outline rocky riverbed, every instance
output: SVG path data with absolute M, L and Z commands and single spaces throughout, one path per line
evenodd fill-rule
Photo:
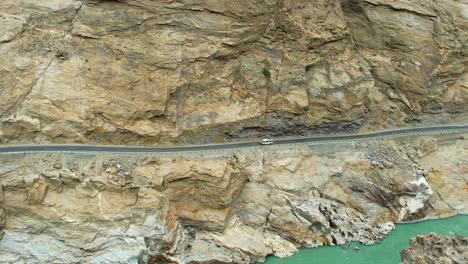
M 363 141 L 287 145 L 189 153 L 145 154 L 76 154 L 66 153 L 6 154 L 0 156 L 0 187 L 2 235 L 0 242 L 0 253 L 5 262 L 49 263 L 53 262 L 110 263 L 132 263 L 167 260 L 176 263 L 204 263 L 208 261 L 227 263 L 251 263 L 264 260 L 267 255 L 290 256 L 299 248 L 342 244 L 352 240 L 370 244 L 381 239 L 394 228 L 394 223 L 467 214 L 467 174 L 468 146 L 463 134 L 451 134 L 442 136 L 411 136 Z
M 451 264 L 468 263 L 468 237 L 454 237 L 438 236 L 436 233 L 424 236 L 418 236 L 410 240 L 410 247 L 409 247 L 401 252 L 401 264 L 427 264 L 431 263 L 438 264 Z

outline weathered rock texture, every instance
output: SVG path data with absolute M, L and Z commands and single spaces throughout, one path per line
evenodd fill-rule
M 454 0 L 315 0 L 238 0 L 234 1 L 152 0 L 1 0 L 0 8 L 0 142 L 88 142 L 141 144 L 220 141 L 267 134 L 277 135 L 394 127 L 414 122 L 440 123 L 466 119 L 467 101 L 468 4 L 464 1 Z
M 401 264 L 453 264 L 468 263 L 468 237 L 450 237 L 438 236 L 435 234 L 430 234 L 426 236 L 418 236 L 411 239 L 409 248 L 407 248 L 401 252 Z
M 270 254 L 282 257 L 291 255 L 300 247 L 311 247 L 342 244 L 352 240 L 368 244 L 379 240 L 394 228 L 394 223 L 429 218 L 439 218 L 468 212 L 467 172 L 468 150 L 467 140 L 456 133 L 444 136 L 410 137 L 378 140 L 304 145 L 276 146 L 201 152 L 152 155 L 72 154 L 18 154 L 0 155 L 0 224 L 3 236 L 0 242 L 0 254 L 5 263 L 57 263 L 160 263 L 164 260 L 182 263 L 203 263 L 210 260 L 226 263 L 251 263 L 262 260 Z

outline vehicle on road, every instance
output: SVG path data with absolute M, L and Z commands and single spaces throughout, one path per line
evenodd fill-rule
M 262 145 L 269 145 L 273 144 L 273 140 L 268 138 L 264 138 L 261 142 Z

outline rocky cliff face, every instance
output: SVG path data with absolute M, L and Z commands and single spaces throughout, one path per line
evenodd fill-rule
M 443 237 L 432 234 L 426 236 L 418 236 L 410 240 L 410 247 L 401 252 L 401 264 L 426 264 L 430 263 L 445 264 L 468 263 L 468 237 Z
M 241 0 L 237 1 L 145 0 L 2 0 L 0 8 L 0 143 L 26 142 L 144 144 L 201 143 L 270 135 L 293 135 L 364 130 L 421 124 L 466 122 L 468 106 L 467 35 L 468 19 L 467 4 L 456 0 L 348 0 Z M 351 240 L 372 243 L 392 230 L 394 222 L 441 217 L 467 212 L 467 142 L 457 135 L 445 136 L 315 144 L 178 154 L 150 155 L 72 154 L 0 154 L 0 256 L 7 262 L 54 263 L 139 263 L 205 263 L 209 261 L 247 263 L 263 260 L 267 255 L 288 256 L 301 247 L 342 244 Z
M 113 0 L 3 0 L 0 4 L 0 129 L 1 142 L 86 142 L 142 144 L 219 141 L 261 135 L 280 135 L 393 127 L 419 122 L 438 123 L 466 120 L 467 100 L 467 46 L 468 5 L 461 0 L 404 0 L 394 1 L 372 0 L 278 0 L 202 1 L 180 0 Z
M 4 262 L 53 263 L 202 263 L 254 263 L 271 254 L 282 257 L 291 255 L 300 247 L 311 247 L 342 244 L 352 240 L 368 244 L 379 240 L 394 228 L 393 223 L 468 213 L 468 194 L 466 186 L 468 165 L 467 140 L 456 134 L 441 136 L 410 137 L 364 141 L 245 148 L 197 153 L 173 153 L 153 155 L 130 154 L 8 154 L 0 155 L 0 224 L 1 228 L 0 253 Z

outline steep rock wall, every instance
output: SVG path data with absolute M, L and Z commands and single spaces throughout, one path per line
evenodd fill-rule
M 4 262 L 53 263 L 166 263 L 204 263 L 208 261 L 227 263 L 255 263 L 272 254 L 282 257 L 291 255 L 300 247 L 312 247 L 343 244 L 349 241 L 358 241 L 367 244 L 380 240 L 395 227 L 393 223 L 445 217 L 468 212 L 467 172 L 468 166 L 467 140 L 462 134 L 441 135 L 320 144 L 301 144 L 187 153 L 157 154 L 73 154 L 69 153 L 41 154 L 0 154 L 0 254 Z
M 144 144 L 218 141 L 263 135 L 279 135 L 336 132 L 401 126 L 420 122 L 439 123 L 466 120 L 467 100 L 467 3 L 453 0 L 432 1 L 330 0 L 308 1 L 304 0 L 178 1 L 125 0 L 115 1 L 85 0 L 5 0 L 0 3 L 0 109 L 0 142 L 87 142 Z

